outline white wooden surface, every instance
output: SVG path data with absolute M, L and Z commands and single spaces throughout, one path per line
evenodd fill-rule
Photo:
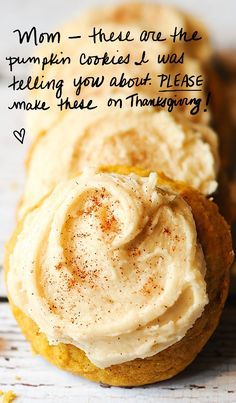
M 196 360 L 189 368 L 172 380 L 145 387 L 133 388 L 126 388 L 104 387 L 60 371 L 47 364 L 39 357 L 33 357 L 28 346 L 10 313 L 8 303 L 1 303 L 0 308 L 0 389 L 13 389 L 18 396 L 18 402 L 30 402 L 34 401 L 45 402 L 89 402 L 117 402 L 138 403 L 147 402 L 170 403 L 180 400 L 187 403 L 197 401 L 203 403 L 232 403 L 236 401 L 235 379 L 236 375 L 236 355 L 235 342 L 236 322 L 231 320 L 235 315 L 236 305 L 228 304 L 223 316 L 221 325 L 213 338 Z
M 231 299 L 226 308 L 221 326 L 214 337 L 190 368 L 174 379 L 160 384 L 147 387 L 129 389 L 119 388 L 106 388 L 58 370 L 48 364 L 41 358 L 32 356 L 30 349 L 20 332 L 10 312 L 8 304 L 5 300 L 6 293 L 4 288 L 1 268 L 0 270 L 0 389 L 7 391 L 11 388 L 18 396 L 17 401 L 22 402 L 110 402 L 160 402 L 172 403 L 180 400 L 184 403 L 188 403 L 194 401 L 215 403 L 236 402 L 236 303 Z M 27 134 L 23 145 L 16 141 L 12 134 L 14 129 L 19 129 L 24 126 L 24 115 L 20 112 L 10 111 L 6 108 L 12 98 L 12 93 L 6 88 L 9 75 L 4 57 L 10 54 L 14 55 L 16 51 L 12 30 L 18 28 L 26 29 L 34 25 L 43 30 L 51 28 L 68 17 L 73 16 L 87 5 L 94 4 L 98 5 L 105 2 L 97 0 L 88 0 L 84 2 L 76 0 L 67 1 L 63 0 L 38 1 L 28 0 L 1 0 L 1 13 L 0 36 L 1 40 L 0 53 L 1 62 L 0 67 L 0 183 L 0 265 L 3 257 L 3 246 L 14 225 L 15 219 L 15 207 L 22 191 L 24 176 L 23 163 L 24 157 L 29 141 Z M 184 8 L 196 11 L 200 15 L 204 15 L 214 35 L 215 43 L 219 46 L 227 45 L 232 46 L 235 35 L 235 28 L 234 17 L 236 13 L 236 0 L 227 0 L 227 4 L 221 0 L 214 1 L 214 10 L 212 10 L 213 0 L 188 1 L 180 0 L 169 0 L 168 3 L 180 4 Z M 22 55 L 30 52 L 29 45 L 21 48 Z

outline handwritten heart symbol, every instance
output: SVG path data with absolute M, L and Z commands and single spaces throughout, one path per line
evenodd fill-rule
M 25 135 L 25 130 L 23 127 L 20 131 L 14 130 L 13 133 L 14 137 L 22 144 L 23 144 Z

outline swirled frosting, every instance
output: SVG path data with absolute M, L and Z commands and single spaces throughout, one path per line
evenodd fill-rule
M 14 303 L 37 323 L 41 332 L 45 333 L 50 344 L 69 343 L 81 348 L 93 363 L 101 368 L 135 359 L 148 357 L 157 353 L 180 340 L 201 314 L 208 300 L 204 278 L 206 268 L 203 253 L 197 238 L 195 224 L 190 207 L 182 197 L 167 187 L 159 186 L 157 174 L 151 173 L 149 177 L 140 177 L 133 174 L 127 175 L 87 172 L 81 176 L 59 185 L 45 201 L 25 218 L 22 230 L 18 237 L 14 250 L 10 256 L 10 267 L 7 280 L 10 295 Z
M 137 26 L 141 29 L 153 31 L 161 31 L 170 43 L 170 35 L 173 34 L 174 27 L 182 27 L 184 32 L 185 31 L 190 34 L 197 30 L 203 39 L 197 42 L 193 45 L 192 43 L 180 41 L 179 43 L 175 43 L 175 49 L 179 47 L 188 54 L 202 61 L 206 61 L 209 60 L 212 54 L 212 48 L 209 42 L 209 37 L 206 27 L 200 19 L 192 15 L 187 14 L 175 7 L 165 4 L 148 3 L 139 1 L 131 3 L 127 2 L 110 6 L 101 7 L 87 11 L 79 20 L 73 22 L 74 24 L 86 26 L 103 26 L 108 22 L 116 27 L 121 24 L 127 27 L 131 26 Z
M 88 167 L 98 167 L 102 165 L 125 165 L 136 166 L 153 170 L 160 170 L 172 179 L 183 181 L 205 194 L 210 194 L 215 191 L 217 184 L 216 180 L 218 169 L 218 155 L 217 138 L 214 132 L 206 126 L 192 123 L 164 111 L 156 111 L 152 109 L 143 110 L 130 108 L 126 110 L 114 111 L 109 110 L 93 111 L 92 116 L 90 111 L 79 111 L 76 117 L 73 113 L 69 113 L 52 130 L 37 140 L 29 158 L 27 181 L 20 211 L 20 215 L 36 204 L 40 199 L 53 189 L 59 181 L 76 175 Z

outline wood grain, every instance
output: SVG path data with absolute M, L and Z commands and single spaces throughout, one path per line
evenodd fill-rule
M 18 402 L 31 402 L 35 400 L 43 402 L 106 402 L 121 402 L 125 400 L 129 403 L 147 401 L 151 403 L 173 402 L 181 399 L 183 403 L 196 400 L 202 403 L 232 403 L 236 401 L 235 379 L 236 375 L 236 351 L 235 347 L 236 327 L 236 304 L 229 301 L 225 309 L 220 326 L 214 336 L 196 360 L 189 368 L 172 380 L 149 386 L 129 389 L 101 386 L 63 372 L 48 364 L 39 357 L 32 356 L 29 346 L 20 332 L 10 312 L 8 303 L 0 303 L 0 389 L 6 390 L 11 389 L 18 395 Z

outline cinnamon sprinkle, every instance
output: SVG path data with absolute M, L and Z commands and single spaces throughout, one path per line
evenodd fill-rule
M 163 233 L 167 234 L 168 235 L 172 234 L 171 233 L 170 229 L 166 227 L 163 229 Z

